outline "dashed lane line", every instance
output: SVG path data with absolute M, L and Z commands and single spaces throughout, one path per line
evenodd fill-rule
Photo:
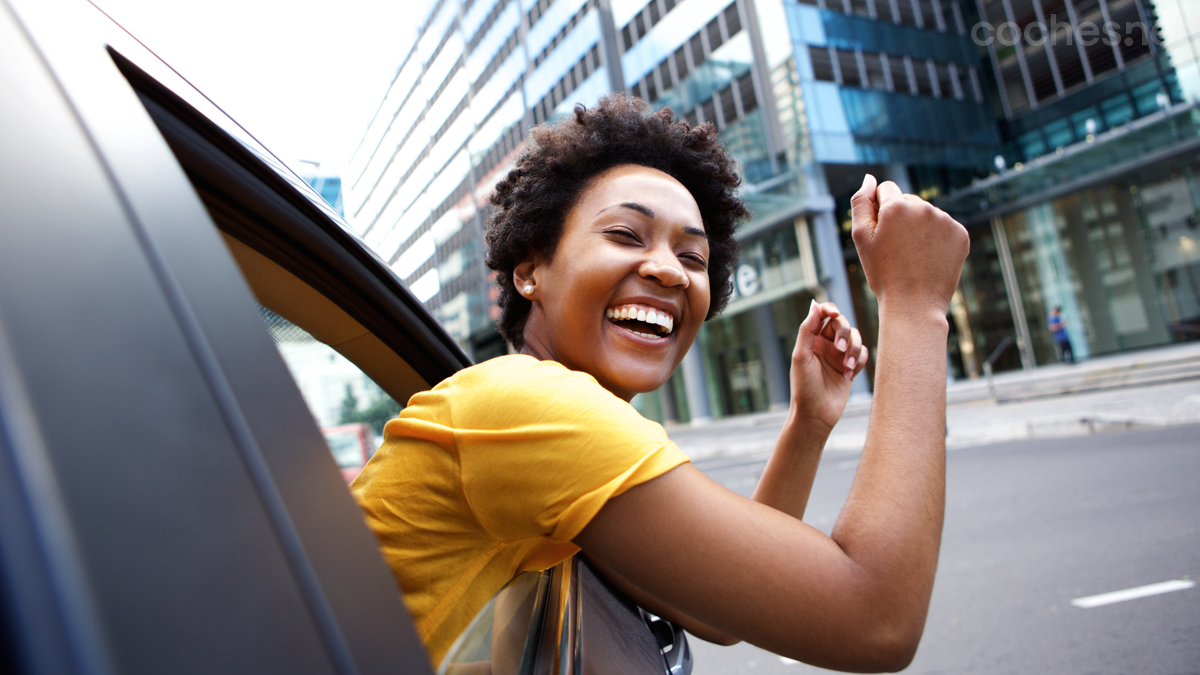
M 1172 580 L 1164 582 L 1074 599 L 1070 602 L 1073 606 L 1086 609 L 1165 593 L 1190 589 L 1196 584 L 1192 580 Z

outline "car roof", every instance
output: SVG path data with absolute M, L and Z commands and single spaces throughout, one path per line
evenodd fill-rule
M 312 191 L 178 76 L 92 7 L 64 0 L 0 0 L 0 147 L 5 151 L 0 176 L 0 328 L 0 670 L 35 673 L 285 672 L 310 673 L 429 672 L 427 660 L 397 587 L 313 420 L 261 320 L 257 303 L 287 318 L 346 355 L 399 401 L 469 364 L 469 359 L 395 276 Z

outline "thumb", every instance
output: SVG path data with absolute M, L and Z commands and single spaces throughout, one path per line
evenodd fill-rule
M 862 186 L 851 198 L 853 233 L 857 236 L 862 236 L 858 233 L 868 234 L 874 231 L 878 216 L 879 205 L 877 195 L 877 180 L 872 174 L 865 174 Z

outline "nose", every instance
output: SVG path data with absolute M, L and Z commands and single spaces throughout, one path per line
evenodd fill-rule
M 639 268 L 639 273 L 642 277 L 653 279 L 662 285 L 668 287 L 676 287 L 687 288 L 690 282 L 682 267 L 672 252 L 666 251 L 652 251 Z

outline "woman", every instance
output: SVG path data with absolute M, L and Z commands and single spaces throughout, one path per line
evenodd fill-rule
M 792 397 L 786 424 L 751 501 L 722 488 L 691 466 L 660 427 L 637 414 L 627 401 L 664 384 L 695 339 L 701 325 L 728 301 L 730 270 L 736 258 L 735 225 L 748 214 L 735 195 L 738 179 L 711 126 L 689 128 L 666 111 L 647 117 L 638 101 L 614 95 L 554 127 L 535 129 L 530 148 L 497 188 L 488 233 L 488 265 L 498 273 L 501 332 L 519 352 L 471 367 L 412 399 L 398 419 L 387 423 L 384 444 L 353 486 L 402 589 L 434 664 L 487 600 L 519 572 L 547 568 L 580 551 L 647 611 L 677 622 L 700 637 L 724 643 L 746 640 L 776 653 L 827 668 L 868 671 L 901 669 L 911 660 L 922 632 L 937 561 L 944 497 L 944 407 L 946 312 L 969 244 L 963 227 L 921 200 L 868 176 L 853 200 L 854 236 L 869 283 L 879 299 L 880 337 L 873 416 L 852 492 L 830 537 L 801 522 L 824 442 L 844 409 L 850 385 L 868 357 L 859 335 L 831 304 L 813 305 L 800 328 L 791 364 Z

